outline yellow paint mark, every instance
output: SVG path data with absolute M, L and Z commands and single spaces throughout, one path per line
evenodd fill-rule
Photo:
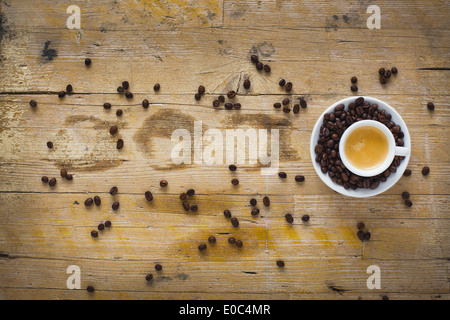
M 319 227 L 314 227 L 312 230 L 314 236 L 318 242 L 322 245 L 326 247 L 331 247 L 331 244 L 326 232 L 325 231 L 323 228 Z

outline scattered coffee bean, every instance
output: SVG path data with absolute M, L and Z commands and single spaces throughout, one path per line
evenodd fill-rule
M 357 233 L 357 236 L 359 240 L 364 241 L 365 239 L 365 232 L 361 230 L 360 229 Z
M 110 194 L 113 195 L 117 194 L 118 190 L 119 189 L 115 186 L 113 186 L 110 190 Z
M 118 139 L 117 141 L 116 148 L 118 149 L 122 149 L 124 145 L 124 141 L 122 139 Z
M 156 83 L 158 84 L 155 84 L 153 89 L 155 90 L 153 91 L 159 91 L 161 87 L 160 84 Z
M 66 180 L 71 181 L 73 180 L 73 175 L 71 174 L 67 174 L 66 178 L 65 176 Z
M 352 89 L 350 90 L 354 92 L 358 91 L 358 87 L 355 85 L 351 85 L 350 89 Z
M 231 222 L 234 227 L 238 227 L 239 226 L 239 222 L 237 218 L 236 217 L 232 217 L 231 220 Z
M 281 103 L 277 103 L 279 102 L 275 103 L 274 102 L 273 107 L 279 109 L 277 108 L 281 108 Z
M 85 65 L 87 66 L 91 65 L 91 61 L 92 62 L 90 58 L 86 58 L 85 61 Z
M 116 203 L 115 201 L 112 205 L 112 209 L 115 211 L 119 209 L 120 203 L 116 201 Z
M 410 193 L 406 191 L 405 190 L 402 194 L 402 198 L 405 199 L 411 198 L 410 197 Z
M 255 208 L 251 211 L 251 215 L 258 215 L 260 212 L 261 211 L 257 208 Z
M 288 92 L 289 92 L 291 91 L 293 86 L 292 82 L 287 82 L 285 86 L 285 90 Z
M 295 177 L 295 181 L 298 182 L 303 182 L 305 181 L 305 177 L 302 175 L 296 175 Z
M 237 169 L 236 165 L 232 164 L 230 165 L 229 166 L 229 170 L 232 171 L 236 171 Z
M 285 265 L 284 261 L 282 260 L 277 260 L 276 263 L 278 267 L 284 267 Z
M 387 83 L 387 79 L 383 76 L 380 76 L 380 83 L 382 84 L 386 84 Z
M 278 175 L 279 177 L 284 179 L 285 177 L 286 179 L 287 175 L 285 172 L 279 172 Z
M 211 243 L 216 243 L 216 238 L 213 236 L 211 236 L 208 238 L 208 242 Z
M 179 197 L 181 201 L 182 199 L 182 201 L 186 200 L 187 196 L 186 193 L 181 193 Z
M 241 109 L 241 104 L 239 103 L 234 103 L 233 106 L 233 108 L 239 110 L 237 109 Z
M 366 232 L 364 235 L 364 240 L 369 241 L 371 236 L 371 233 L 370 232 Z
M 412 207 L 413 204 L 411 200 L 410 199 L 406 199 L 404 202 L 406 206 L 411 207 Z
M 288 98 L 286 98 L 282 100 L 282 105 L 288 105 L 290 103 L 290 99 Z
M 48 183 L 49 181 L 48 177 L 44 176 L 41 178 L 41 181 L 44 183 Z
M 282 110 L 283 110 L 284 113 L 289 113 L 291 110 L 289 106 L 284 106 Z
M 257 64 L 259 60 L 257 56 L 256 55 L 252 55 L 251 57 L 251 61 L 256 64 L 256 62 Z
M 271 72 L 271 67 L 269 65 L 265 64 L 263 67 L 264 71 L 267 72 Z
M 232 216 L 230 211 L 228 210 L 224 210 L 224 212 L 223 213 L 226 218 L 231 218 L 231 216 Z
M 188 189 L 186 193 L 188 197 L 189 196 L 193 196 L 195 194 L 195 190 L 193 189 Z
M 218 99 L 220 103 L 224 103 L 225 101 L 225 97 L 223 95 L 219 95 L 217 99 Z
M 434 103 L 432 102 L 428 102 L 427 104 L 427 108 L 431 111 L 435 109 Z
M 126 92 L 125 96 L 127 96 L 125 97 L 129 99 L 133 98 L 133 93 L 131 92 Z
M 227 94 L 227 97 L 230 99 L 234 98 L 236 96 L 236 92 L 234 90 L 230 90 Z
M 100 223 L 97 228 L 99 229 L 97 230 L 101 230 L 99 231 L 104 230 L 105 226 L 103 223 Z
M 299 102 L 301 107 L 303 108 L 307 108 L 307 104 L 306 100 L 302 97 L 300 99 L 299 97 Z
M 95 291 L 94 287 L 92 286 L 88 286 L 86 289 L 87 291 L 91 293 Z
M 201 244 L 198 246 L 198 250 L 202 251 L 207 249 L 207 245 L 205 244 Z
M 129 89 L 129 82 L 127 81 L 123 81 L 122 83 L 122 87 L 126 90 Z
M 428 166 L 424 166 L 422 170 L 422 175 L 425 176 L 429 174 L 430 170 L 430 169 Z
M 86 207 L 87 207 L 91 206 L 94 202 L 92 198 L 87 198 L 84 203 Z
M 53 187 L 54 185 L 55 187 L 57 180 L 56 182 L 56 178 L 51 178 L 49 181 L 49 186 Z
M 234 237 L 229 237 L 228 239 L 228 243 L 233 244 L 235 244 L 236 241 Z
M 202 95 L 204 94 L 206 90 L 204 86 L 202 85 L 201 84 L 198 88 L 198 92 L 201 96 Z
M 145 109 L 149 107 L 149 101 L 146 99 L 145 98 L 142 102 L 143 109 L 144 107 Z
M 91 236 L 95 238 L 98 237 L 98 232 L 96 230 L 92 230 L 91 232 Z
M 200 93 L 196 93 L 194 96 L 195 100 L 199 101 L 201 98 L 201 94 Z M 213 102 L 213 106 L 215 106 L 216 108 L 216 106 Z M 219 100 L 215 100 L 213 101 L 217 101 Z
M 47 146 L 49 149 L 53 148 L 53 143 L 50 141 L 47 142 Z
M 118 131 L 118 130 L 117 126 L 112 126 L 109 131 L 111 135 L 115 135 Z
M 251 84 L 250 80 L 249 79 L 245 79 L 243 84 L 244 88 L 248 90 L 250 88 Z
M 147 201 L 151 201 L 153 200 L 153 196 L 151 192 L 150 191 L 146 191 L 144 194 Z
M 411 176 L 412 172 L 410 169 L 405 169 L 404 173 L 402 174 L 405 176 Z
M 233 104 L 231 103 L 225 103 L 225 106 L 224 104 L 225 109 L 230 110 L 234 109 L 233 108 Z M 217 100 L 216 100 L 214 101 L 219 101 Z
M 365 228 L 365 224 L 363 222 L 359 222 L 357 225 L 358 230 L 363 230 Z
M 218 107 L 220 104 L 219 100 L 215 99 L 213 102 L 213 107 Z
M 70 84 L 69 83 L 66 87 L 66 92 L 68 93 L 72 93 L 73 89 L 73 86 Z
M 105 223 L 105 227 L 109 228 L 110 226 L 111 228 L 111 221 L 105 221 L 104 225 Z
M 60 172 L 61 177 L 65 178 L 67 175 L 67 170 L 65 169 L 61 169 Z
M 104 109 L 111 109 L 111 103 L 105 102 L 103 105 Z
M 191 205 L 190 208 L 191 211 L 196 212 L 198 209 L 198 205 Z
M 242 248 L 243 246 L 243 242 L 241 240 L 237 240 L 236 239 L 235 244 L 238 248 Z
M 258 61 L 256 64 L 256 69 L 259 71 L 263 70 L 264 65 L 262 65 L 264 64 Z
M 122 86 L 118 86 L 120 87 L 117 87 L 117 92 L 122 93 L 125 91 L 123 87 Z
M 351 79 L 351 83 L 355 84 L 356 82 L 357 84 L 357 77 L 355 76 L 354 75 Z
M 391 70 L 392 74 L 396 75 L 398 73 L 398 69 L 396 67 L 392 67 Z
M 257 202 L 258 201 L 254 198 L 250 199 L 250 205 L 252 206 L 256 206 Z
M 151 274 L 147 274 L 145 278 L 147 282 L 148 281 L 149 281 L 153 279 L 153 275 Z
M 279 83 L 279 87 L 280 85 L 281 87 L 285 86 L 286 82 L 286 80 L 284 79 L 280 79 Z
M 238 185 L 239 184 L 239 180 L 235 178 L 231 180 L 231 183 L 234 185 Z
M 380 68 L 379 70 L 379 74 L 382 75 L 384 75 L 385 71 L 385 69 L 384 68 Z
M 384 74 L 384 77 L 387 79 L 391 77 L 391 71 L 390 70 L 386 70 Z
M 94 202 L 96 206 L 100 206 L 101 204 L 101 200 L 99 196 L 95 196 L 94 198 Z
M 37 102 L 34 100 L 30 100 L 29 104 L 30 104 L 31 107 L 36 107 L 37 106 Z
M 270 200 L 268 196 L 264 196 L 263 199 L 263 203 L 266 207 L 270 206 Z
M 301 219 L 303 219 L 301 220 L 305 222 L 309 221 L 310 218 L 309 215 L 305 214 L 306 215 L 303 215 Z
M 294 114 L 298 114 L 300 110 L 300 105 L 298 104 L 294 104 L 293 108 L 293 112 Z
M 190 207 L 189 202 L 188 204 L 185 200 L 182 204 L 183 207 L 185 211 L 189 211 Z
M 116 110 L 116 116 L 122 116 L 123 112 L 121 109 L 117 109 L 119 110 Z
M 155 265 L 155 270 L 160 271 L 162 270 L 162 265 L 158 264 Z
M 292 215 L 289 213 L 288 212 L 285 216 L 286 221 L 289 223 L 293 223 L 294 219 Z
M 167 187 L 168 186 L 168 182 L 165 180 L 161 180 L 160 182 L 160 186 L 163 187 Z

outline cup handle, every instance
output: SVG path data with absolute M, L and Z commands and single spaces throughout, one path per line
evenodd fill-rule
M 404 147 L 400 147 L 396 146 L 395 149 L 395 155 L 398 156 L 408 156 L 410 153 L 410 148 Z

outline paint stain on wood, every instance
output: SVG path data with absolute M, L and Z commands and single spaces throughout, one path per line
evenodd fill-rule
M 58 56 L 57 51 L 57 50 L 50 48 L 49 47 L 51 43 L 51 41 L 49 40 L 45 42 L 44 47 L 41 54 L 41 60 L 45 63 L 52 61 L 54 58 Z

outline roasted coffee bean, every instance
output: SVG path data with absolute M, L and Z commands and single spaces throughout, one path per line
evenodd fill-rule
M 126 90 L 121 86 L 118 86 L 117 88 L 117 92 L 122 93 Z
M 256 55 L 252 55 L 251 57 L 251 61 L 254 63 L 258 63 L 259 60 L 257 56 Z
M 47 146 L 49 149 L 53 148 L 53 143 L 50 141 L 47 142 Z
M 147 201 L 151 201 L 153 200 L 153 196 L 151 192 L 150 191 L 146 191 L 144 194 Z
M 161 87 L 159 83 L 155 84 L 153 88 L 154 90 L 155 91 L 159 91 Z
M 310 218 L 309 215 L 305 214 L 306 215 L 303 215 L 301 219 L 303 219 L 301 220 L 305 222 L 309 221 Z
M 283 87 L 284 85 L 285 87 L 286 81 L 285 79 L 281 79 L 279 82 L 279 86 Z
M 284 268 L 285 264 L 283 260 L 277 260 L 276 263 L 277 266 L 282 268 L 283 266 Z
M 235 97 L 236 96 L 236 92 L 234 90 L 230 90 L 227 94 L 227 97 L 231 99 Z
M 392 67 L 391 70 L 392 74 L 394 74 L 394 75 L 398 73 L 398 69 L 396 67 Z
M 384 76 L 386 79 L 391 77 L 391 71 L 390 70 L 386 70 L 384 74 Z
M 201 96 L 202 95 L 204 94 L 206 90 L 204 86 L 202 85 L 201 84 L 198 88 L 198 92 Z
M 195 194 L 195 190 L 193 189 L 188 189 L 186 193 L 188 197 L 189 196 L 193 196 Z
M 263 67 L 264 71 L 267 72 L 271 72 L 271 67 L 269 65 L 265 64 Z
M 303 97 L 299 99 L 300 106 L 305 109 L 306 107 L 307 109 L 307 103 L 306 101 Z
M 229 166 L 229 170 L 232 171 L 236 171 L 237 169 L 236 165 L 232 164 L 230 165 Z
M 148 108 L 149 106 L 149 101 L 146 99 L 145 98 L 142 102 L 143 109 L 144 108 Z
M 224 107 L 226 108 L 224 109 L 231 110 L 233 109 L 233 104 L 231 103 L 225 103 Z
M 103 105 L 104 109 L 111 109 L 111 104 L 107 102 L 106 101 Z
M 122 116 L 123 112 L 121 109 L 117 109 L 119 110 L 116 110 L 116 116 Z
M 231 216 L 232 216 L 230 211 L 228 210 L 224 210 L 224 212 L 223 213 L 226 218 L 231 218 Z
M 371 236 L 371 233 L 369 232 L 365 232 L 364 236 L 364 240 L 369 241 Z
M 358 87 L 355 85 L 351 85 L 350 89 L 352 89 L 350 90 L 354 92 L 358 91 Z
M 283 110 L 284 113 L 289 113 L 290 112 L 290 108 L 288 106 L 284 106 L 282 110 Z
M 249 79 L 245 79 L 247 80 L 244 80 L 243 87 L 248 90 L 250 88 L 251 84 L 250 80 Z
M 98 237 L 98 232 L 96 230 L 92 230 L 91 232 L 91 236 L 95 238 Z
M 87 66 L 91 65 L 91 61 L 92 62 L 90 58 L 86 58 L 85 61 L 85 65 Z
M 127 90 L 128 88 L 129 90 L 129 82 L 127 81 L 123 81 L 122 84 L 123 89 Z
M 179 197 L 181 201 L 182 199 L 182 201 L 186 200 L 187 196 L 186 193 L 181 193 Z
M 213 236 L 211 236 L 208 238 L 208 242 L 211 243 L 216 243 L 216 238 Z
M 100 206 L 101 204 L 101 198 L 99 196 L 95 196 L 94 198 L 94 202 L 96 206 Z
M 234 227 L 238 227 L 239 226 L 239 222 L 237 218 L 236 217 L 232 217 L 231 220 L 231 222 Z
M 190 210 L 194 212 L 198 210 L 198 205 L 191 205 L 190 208 Z
M 57 180 L 56 182 L 56 178 L 51 178 L 49 181 L 49 186 L 53 187 L 54 185 L 55 187 Z
M 298 104 L 294 104 L 293 108 L 293 112 L 294 114 L 298 114 L 300 110 L 300 105 Z
M 236 241 L 234 237 L 229 237 L 228 239 L 228 243 L 233 244 L 235 244 Z
M 41 181 L 44 183 L 48 183 L 49 181 L 48 177 L 44 176 L 41 178 Z
M 237 109 L 241 109 L 241 104 L 239 103 L 234 103 L 233 106 L 233 108 L 239 110 Z
M 110 194 L 113 195 L 117 194 L 118 190 L 119 189 L 115 186 L 113 186 L 110 190 Z
M 168 183 L 166 180 L 161 180 L 160 182 L 160 186 L 163 187 L 167 187 Z
M 234 185 L 238 185 L 239 184 L 239 180 L 235 178 L 231 180 L 231 183 Z
M 281 108 L 281 103 L 274 103 L 273 107 L 279 109 L 277 108 Z
M 65 178 L 67 175 L 67 170 L 65 169 L 61 169 L 60 172 L 61 177 Z
M 115 135 L 118 131 L 118 130 L 117 126 L 112 126 L 109 131 L 111 135 Z
M 270 206 L 270 200 L 268 196 L 264 196 L 263 199 L 263 203 L 266 207 Z
M 200 93 L 196 93 L 194 96 L 195 100 L 199 101 L 200 99 L 201 101 L 201 94 Z M 214 105 L 216 108 L 216 106 L 213 101 L 213 107 Z M 219 100 L 214 100 L 214 101 L 218 101 Z
M 254 198 L 250 199 L 250 205 L 252 206 L 256 206 L 257 202 L 258 201 Z
M 385 68 L 380 68 L 378 72 L 379 72 L 380 75 L 384 75 L 385 71 Z
M 67 174 L 66 178 L 65 176 L 66 180 L 70 181 L 74 179 L 73 178 L 72 174 Z
M 402 198 L 405 199 L 411 198 L 410 197 L 410 193 L 406 191 L 405 190 L 402 194 Z
M 108 228 L 111 227 L 111 221 L 105 221 L 104 225 L 106 225 L 104 226 Z
M 303 182 L 305 181 L 305 177 L 302 175 L 296 175 L 295 177 L 295 181 L 298 182 Z
M 155 270 L 160 271 L 162 270 L 162 265 L 160 264 L 156 264 L 155 266 Z
M 201 244 L 198 246 L 198 250 L 202 251 L 207 249 L 207 245 L 205 244 Z
M 118 149 L 122 149 L 124 145 L 124 141 L 122 139 L 118 139 L 117 141 L 116 148 Z
M 185 200 L 182 204 L 183 207 L 185 211 L 189 211 L 190 207 L 190 206 Z
M 387 83 L 387 79 L 383 76 L 380 76 L 380 83 L 382 84 L 386 84 Z
M 236 240 L 235 243 L 235 245 L 239 248 L 243 247 L 243 242 L 240 240 Z
M 216 99 L 218 99 L 220 103 L 224 103 L 225 101 L 225 97 L 222 95 L 218 95 L 220 96 Z
M 432 111 L 433 110 L 435 109 L 434 103 L 432 102 L 428 102 L 427 104 L 427 108 Z
M 70 84 L 69 83 L 66 87 L 66 91 L 67 93 L 71 93 L 73 90 L 73 86 Z
M 251 211 L 251 215 L 258 215 L 260 212 L 261 211 L 257 208 L 255 208 Z
M 293 223 L 294 219 L 292 215 L 289 213 L 288 212 L 285 216 L 286 221 L 289 223 Z
M 30 104 L 31 107 L 36 107 L 37 106 L 37 102 L 34 100 L 30 100 L 29 104 Z
M 284 105 L 288 105 L 290 103 L 290 99 L 288 98 L 286 98 L 282 100 L 282 104 Z
M 86 207 L 91 206 L 94 202 L 92 198 L 87 198 L 84 203 Z
M 219 100 L 215 99 L 214 101 L 213 99 L 213 107 L 219 107 L 220 103 Z
M 351 79 L 351 83 L 355 84 L 356 82 L 357 84 L 357 77 L 355 76 L 354 75 Z
M 365 239 L 365 232 L 361 230 L 360 229 L 357 233 L 357 236 L 359 240 L 364 241 Z
M 126 92 L 125 96 L 127 96 L 125 97 L 129 99 L 133 98 L 133 93 L 129 92 Z
M 411 200 L 409 199 L 405 199 L 404 203 L 405 203 L 406 206 L 411 207 L 412 207 L 413 204 Z
M 289 92 L 291 91 L 293 86 L 292 82 L 287 82 L 285 86 L 285 90 L 288 92 Z
M 262 65 L 264 64 L 258 61 L 256 64 L 256 69 L 259 71 L 263 70 L 264 65 Z
M 363 230 L 365 228 L 365 224 L 363 222 L 359 222 L 357 225 L 358 230 Z
M 422 175 L 426 176 L 427 175 L 429 174 L 430 170 L 431 169 L 427 166 L 424 166 L 422 170 Z
M 149 281 L 153 279 L 153 275 L 151 274 L 147 274 L 145 278 L 147 282 L 148 281 Z
M 286 178 L 287 176 L 288 175 L 284 172 L 279 172 L 278 175 L 280 178 Z
M 403 172 L 403 176 L 411 176 L 412 172 L 410 169 L 405 169 L 404 174 Z
M 103 223 L 100 223 L 97 228 L 99 229 L 97 230 L 101 230 L 99 231 L 104 230 L 105 226 Z
M 118 202 L 114 202 L 112 205 L 112 209 L 114 210 L 118 210 L 120 205 L 120 203 Z

